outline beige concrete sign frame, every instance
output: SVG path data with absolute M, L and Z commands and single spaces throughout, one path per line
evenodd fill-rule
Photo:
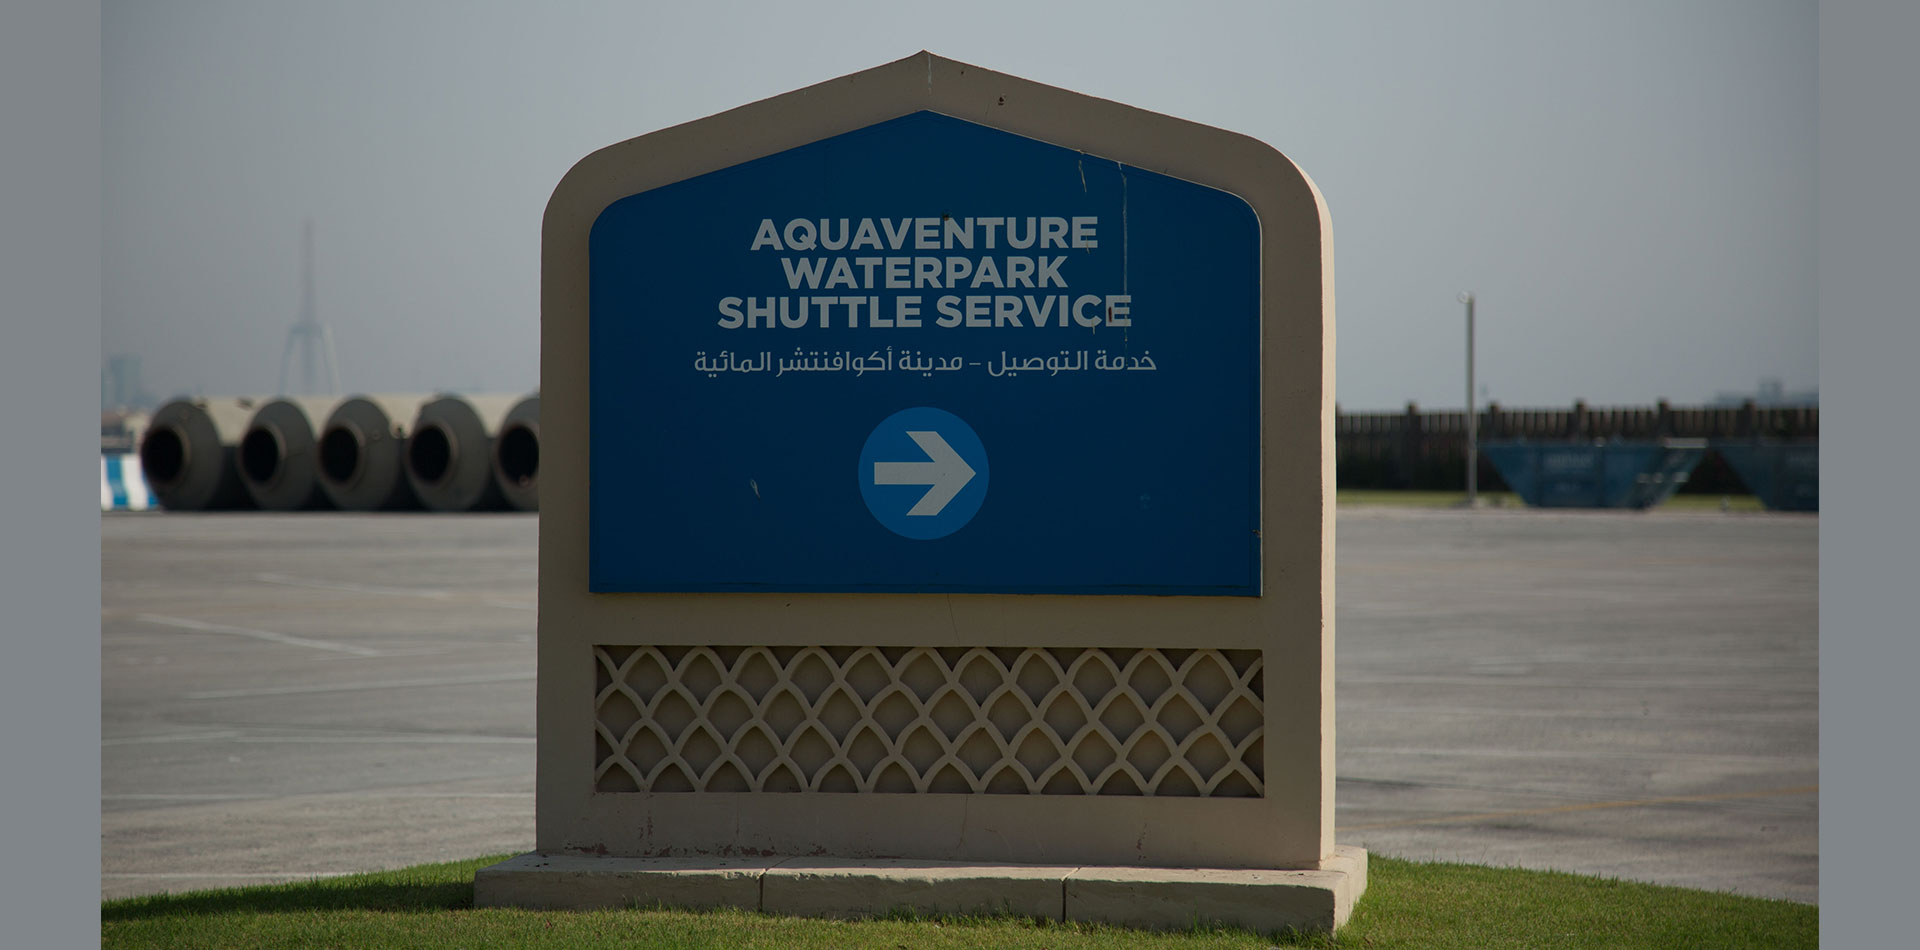
M 606 147 L 580 160 L 556 188 L 544 218 L 542 260 L 542 519 L 539 556 L 537 851 L 545 855 L 675 856 L 818 855 L 1016 864 L 1315 869 L 1334 858 L 1333 283 L 1328 211 L 1312 182 L 1281 153 L 1252 138 L 1009 76 L 925 53 Z M 588 593 L 588 238 L 598 214 L 625 197 L 925 109 L 1225 191 L 1245 199 L 1260 219 L 1261 596 L 1252 597 L 947 594 Z M 810 700 L 859 675 L 932 678 L 1054 676 L 1051 697 L 1088 677 L 1170 679 L 1228 751 L 1253 755 L 1252 782 L 1194 770 L 1163 785 L 1185 794 L 986 793 L 918 777 L 884 791 L 869 774 L 844 791 L 608 790 L 607 779 L 646 772 L 618 748 L 638 727 L 604 720 L 608 701 L 659 711 L 661 678 L 714 680 L 688 704 L 696 717 L 717 717 L 722 698 L 760 718 L 774 716 L 772 693 L 742 686 L 748 665 L 764 664 L 787 693 Z M 1167 708 L 1136 696 L 1139 715 Z M 855 705 L 892 688 L 879 680 Z M 1226 726 L 1256 709 L 1258 725 Z

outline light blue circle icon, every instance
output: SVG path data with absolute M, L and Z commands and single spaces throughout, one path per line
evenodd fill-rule
M 925 541 L 945 537 L 966 525 L 980 509 L 988 490 L 989 470 L 986 452 L 977 434 L 956 415 L 933 407 L 917 407 L 899 411 L 886 418 L 870 433 L 860 453 L 857 476 L 861 494 L 870 512 L 884 527 L 904 537 Z

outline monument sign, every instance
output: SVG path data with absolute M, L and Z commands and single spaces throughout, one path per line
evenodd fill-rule
M 1364 885 L 1364 853 L 1333 845 L 1332 279 L 1326 209 L 1309 180 L 1276 150 L 1248 138 L 924 54 L 615 145 L 584 158 L 557 187 L 544 221 L 542 306 L 543 493 L 540 570 L 537 851 L 480 873 L 481 902 L 581 907 L 640 899 L 846 914 L 900 903 L 953 912 L 991 905 L 1055 916 L 1182 923 L 1197 915 L 1260 925 L 1337 926 Z

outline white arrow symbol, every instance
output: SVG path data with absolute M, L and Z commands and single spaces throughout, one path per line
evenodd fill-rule
M 931 460 L 926 462 L 874 462 L 874 485 L 930 485 L 929 489 L 908 512 L 908 516 L 937 516 L 972 479 L 976 473 L 936 431 L 910 431 L 906 433 Z

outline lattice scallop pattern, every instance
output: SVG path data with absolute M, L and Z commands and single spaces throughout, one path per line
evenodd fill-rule
M 1260 797 L 1264 791 L 1262 657 L 1258 650 L 1079 648 L 596 646 L 596 790 L 602 792 L 792 792 L 1119 795 Z

